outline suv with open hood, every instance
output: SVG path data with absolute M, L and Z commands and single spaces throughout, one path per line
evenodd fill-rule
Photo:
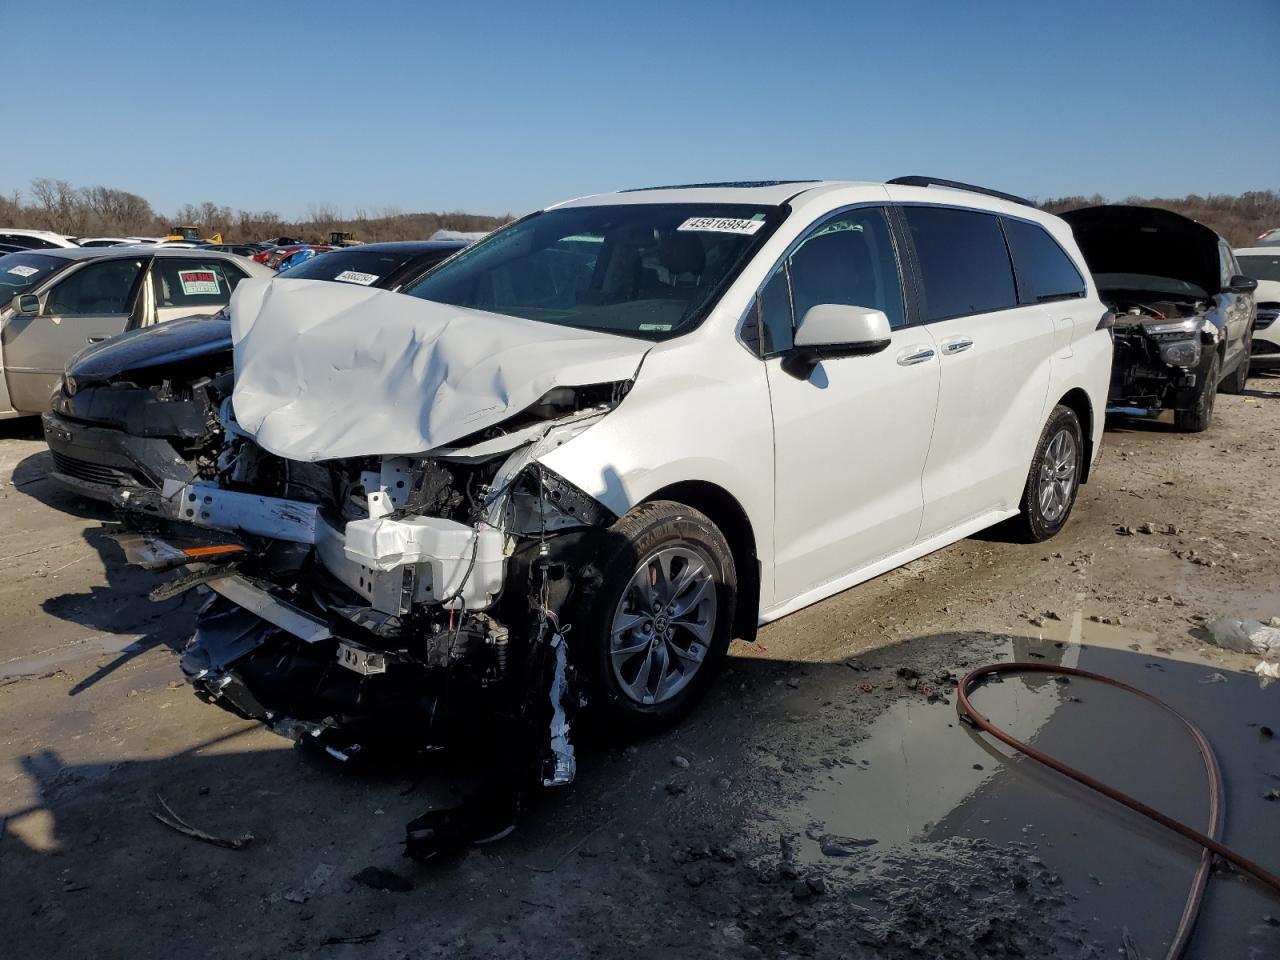
M 1116 345 L 1108 411 L 1145 417 L 1172 409 L 1177 427 L 1187 431 L 1203 431 L 1210 425 L 1217 391 L 1243 392 L 1249 371 L 1255 307 L 1253 293 L 1257 283 L 1243 274 L 1228 243 L 1208 227 L 1175 213 L 1157 208 L 1105 204 L 1062 214 L 1072 228 L 1102 297 L 1116 314 L 1114 330 Z
M 670 723 L 695 703 L 724 657 L 731 638 L 1006 519 L 1029 541 L 1060 531 L 1099 447 L 1112 347 L 1102 306 L 1068 226 L 1019 199 L 916 177 L 888 183 L 782 182 L 651 189 L 578 199 L 525 217 L 462 252 L 398 296 L 367 288 L 281 280 L 241 285 L 231 306 L 236 380 L 214 478 L 164 488 L 162 510 L 177 518 L 165 536 L 129 540 L 129 555 L 151 566 L 194 565 L 175 590 L 201 581 L 214 591 L 183 664 L 201 694 L 346 757 L 381 733 L 439 743 L 459 724 L 498 727 L 494 750 L 516 752 L 499 767 L 518 783 L 563 784 L 574 776 L 570 723 L 583 703 L 611 728 L 644 733 Z M 439 841 L 439 821 L 411 828 L 410 847 Z

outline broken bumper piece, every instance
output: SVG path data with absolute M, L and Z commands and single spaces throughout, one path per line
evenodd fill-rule
M 471 526 L 439 517 L 411 516 L 395 519 L 388 516 L 351 521 L 341 531 L 322 517 L 315 504 L 226 490 L 212 483 L 194 483 L 165 494 L 169 504 L 167 515 L 195 526 L 315 546 L 317 556 L 328 572 L 367 600 L 375 610 L 391 615 L 407 614 L 415 603 L 438 604 L 475 611 L 488 608 L 502 589 L 508 538 L 499 530 L 486 526 Z

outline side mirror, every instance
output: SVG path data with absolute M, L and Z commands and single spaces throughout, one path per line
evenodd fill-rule
M 15 307 L 17 313 L 26 316 L 33 316 L 38 314 L 40 309 L 40 304 L 39 297 L 34 294 L 20 294 L 15 298 L 16 302 Z
M 1228 292 L 1237 293 L 1246 293 L 1255 291 L 1258 284 L 1257 280 L 1241 275 L 1235 275 L 1231 279 L 1226 288 Z
M 872 354 L 882 351 L 890 345 L 892 332 L 887 316 L 881 311 L 859 306 L 839 304 L 816 304 L 806 311 L 795 334 L 793 348 L 785 354 L 782 366 L 785 371 L 798 378 L 807 378 L 816 364 L 826 359 Z

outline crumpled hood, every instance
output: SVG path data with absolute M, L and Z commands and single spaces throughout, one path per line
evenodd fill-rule
M 236 379 L 233 400 L 236 421 L 265 450 L 288 459 L 308 461 L 371 455 L 422 453 L 493 425 L 526 408 L 555 386 L 576 386 L 632 379 L 651 343 L 637 339 L 565 327 L 441 304 L 360 286 L 278 278 L 270 281 L 245 280 L 236 288 L 231 305 Z
M 131 331 L 85 348 L 68 361 L 66 371 L 82 386 L 103 383 L 133 373 L 157 367 L 178 364 L 223 352 L 230 354 L 232 344 L 230 323 L 217 317 L 198 316 L 174 320 Z M 208 373 L 217 373 L 218 362 L 210 361 Z

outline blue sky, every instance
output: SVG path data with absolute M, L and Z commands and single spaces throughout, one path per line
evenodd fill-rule
M 642 2 L 287 3 L 101 2 L 0 0 L 5 22 L 5 93 L 0 99 L 0 190 L 22 189 L 37 175 L 118 187 L 144 195 L 162 212 L 204 201 L 298 217 L 314 202 L 329 202 L 351 216 L 358 208 L 519 213 L 571 196 L 637 185 L 722 179 L 820 177 L 877 179 L 922 172 L 1040 197 L 1100 192 L 1110 198 L 1280 188 L 1280 0 L 987 2 Z

